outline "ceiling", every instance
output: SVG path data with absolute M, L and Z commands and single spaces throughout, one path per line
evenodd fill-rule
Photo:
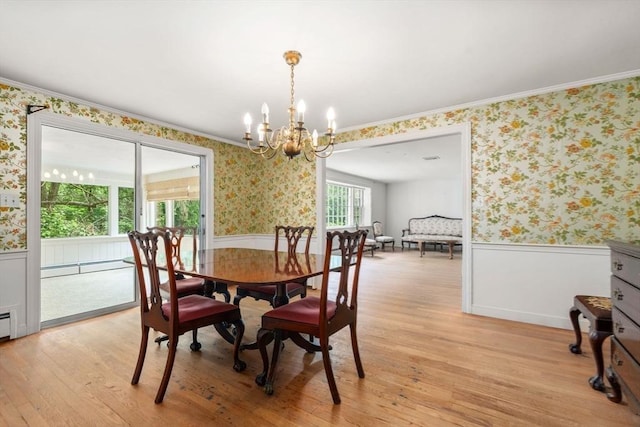
M 269 102 L 272 125 L 284 124 L 289 95 L 289 70 L 281 55 L 292 48 L 303 53 L 295 78 L 296 97 L 307 103 L 306 126 L 322 130 L 327 107 L 334 106 L 338 131 L 436 109 L 620 73 L 640 73 L 640 0 L 404 1 L 248 1 L 42 1 L 0 0 L 0 77 L 55 92 L 240 144 L 245 111 L 257 120 L 262 102 Z M 350 155 L 370 164 L 366 150 Z M 404 171 L 415 168 L 394 166 L 395 179 Z M 422 157 L 405 147 L 405 157 Z M 385 162 L 392 156 L 381 149 Z M 380 176 L 385 167 L 376 168 Z

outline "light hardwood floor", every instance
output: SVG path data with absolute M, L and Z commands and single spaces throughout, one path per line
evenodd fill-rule
M 638 426 L 640 418 L 633 415 L 626 404 L 615 405 L 586 383 L 596 370 L 586 335 L 581 356 L 570 354 L 568 344 L 573 341 L 573 332 L 464 314 L 460 313 L 460 252 L 450 261 L 444 253 L 428 251 L 422 259 L 416 251 L 394 251 L 365 255 L 362 270 L 358 335 L 366 377 L 358 379 L 346 329 L 333 337 L 332 361 L 343 404 L 333 406 L 320 355 L 307 354 L 288 341 L 282 353 L 273 396 L 267 396 L 253 381 L 262 366 L 256 351 L 245 351 L 241 356 L 249 365 L 241 374 L 232 370 L 232 349 L 211 328 L 199 331 L 203 349 L 198 354 L 189 351 L 190 335 L 182 338 L 164 403 L 156 406 L 153 402 L 167 354 L 166 346 L 150 345 L 139 386 L 130 385 L 139 345 L 139 311 L 135 309 L 57 328 L 0 344 L 0 425 L 14 426 L 189 425 L 293 425 L 316 426 L 332 425 L 511 426 Z M 257 330 L 261 313 L 267 309 L 266 303 L 245 299 L 241 303 L 249 339 Z

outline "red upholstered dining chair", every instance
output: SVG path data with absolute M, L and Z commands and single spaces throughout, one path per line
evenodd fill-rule
M 289 254 L 295 256 L 300 239 L 306 234 L 305 254 L 309 254 L 311 239 L 314 227 L 306 226 L 295 227 L 279 225 L 275 227 L 275 251 L 278 252 L 279 248 L 279 242 L 281 235 L 287 240 L 287 250 Z M 274 307 L 273 301 L 276 293 L 276 285 L 251 285 L 241 284 L 236 287 L 236 294 L 233 303 L 239 306 L 240 300 L 248 296 L 252 297 L 256 300 L 266 300 Z M 306 280 L 301 282 L 294 282 L 285 284 L 288 298 L 299 295 L 303 298 L 306 297 L 307 291 Z
M 191 266 L 195 266 L 197 247 L 197 228 L 175 227 L 146 227 L 150 231 L 168 232 L 170 240 L 171 256 L 170 260 L 174 267 L 184 271 L 184 260 L 181 252 L 183 237 L 190 235 L 192 239 L 191 256 Z M 178 298 L 195 294 L 200 295 L 204 295 L 204 279 L 196 277 L 190 277 L 180 273 L 174 274 L 176 281 L 176 289 Z M 196 351 L 201 347 L 197 340 L 197 329 L 193 329 L 193 341 L 191 345 L 192 350 Z M 160 289 L 165 295 L 169 295 L 169 281 L 165 281 L 160 284 Z M 165 335 L 155 339 L 155 342 L 159 344 L 163 341 L 167 341 L 169 336 Z
M 265 386 L 266 394 L 273 394 L 274 377 L 280 352 L 282 348 L 281 341 L 293 334 L 307 334 L 318 337 L 326 376 L 334 403 L 339 404 L 340 398 L 333 372 L 330 357 L 329 337 L 347 326 L 350 326 L 351 342 L 357 370 L 360 379 L 365 376 L 359 353 L 356 330 L 358 304 L 357 300 L 360 266 L 367 232 L 363 229 L 355 232 L 343 231 L 327 232 L 325 259 L 320 297 L 310 296 L 273 309 L 262 316 L 262 327 L 258 333 L 258 345 L 263 361 L 263 372 L 256 377 L 256 384 Z M 332 248 L 339 251 L 341 261 L 339 266 L 331 265 Z M 269 365 L 266 346 L 274 339 L 273 352 L 270 367 Z M 329 277 L 337 274 L 337 289 L 332 289 L 330 298 L 329 288 L 333 287 Z
M 236 329 L 233 353 L 234 361 L 233 367 L 237 372 L 246 369 L 246 364 L 239 359 L 240 344 L 244 333 L 244 327 L 239 308 L 234 305 L 196 294 L 178 297 L 173 263 L 167 263 L 166 267 L 168 274 L 169 296 L 168 301 L 164 301 L 160 291 L 159 258 L 171 259 L 171 240 L 170 233 L 156 230 L 145 233 L 134 231 L 128 233 L 134 257 L 137 275 L 139 282 L 142 335 L 137 363 L 131 383 L 134 385 L 138 383 L 142 370 L 146 354 L 150 327 L 167 334 L 169 350 L 162 379 L 154 403 L 161 403 L 169 382 L 177 349 L 178 337 L 186 332 L 207 326 L 225 323 L 232 323 Z M 149 275 L 145 276 L 143 269 L 146 265 Z M 149 281 L 147 288 L 147 277 Z

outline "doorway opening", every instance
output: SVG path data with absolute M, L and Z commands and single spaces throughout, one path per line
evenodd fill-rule
M 463 242 L 464 254 L 462 261 L 462 299 L 461 304 L 463 312 L 470 312 L 471 308 L 472 283 L 471 272 L 472 259 L 471 240 L 471 129 L 469 123 L 402 134 L 393 135 L 346 143 L 336 145 L 333 156 L 341 152 L 353 152 L 360 156 L 365 157 L 367 148 L 376 148 L 384 158 L 390 158 L 386 148 L 400 147 L 404 144 L 413 144 L 417 142 L 428 144 L 429 140 L 440 139 L 445 140 L 449 144 L 456 144 L 455 150 L 459 159 L 453 166 L 460 187 L 459 199 L 451 201 L 456 212 L 462 211 Z M 326 183 L 329 175 L 335 174 L 335 171 L 327 171 L 328 165 L 335 161 L 331 158 L 317 160 L 317 200 L 326 201 Z M 324 236 L 326 229 L 325 217 L 326 213 L 325 203 L 317 203 L 317 227 L 320 232 L 319 236 Z M 378 212 L 389 211 L 393 209 L 401 210 L 402 206 L 400 201 L 393 199 L 393 206 L 378 206 Z M 404 218 L 404 225 L 395 224 L 397 229 L 406 228 L 406 222 L 410 216 L 423 216 L 436 213 L 425 212 L 419 215 L 410 215 Z M 374 166 L 378 169 L 390 167 L 390 161 L 382 161 Z M 392 228 L 384 213 L 386 222 L 385 231 L 387 235 L 391 232 Z M 370 175 L 371 182 L 375 182 L 375 177 Z M 375 200 L 371 209 L 376 210 Z M 342 171 L 348 170 L 341 165 Z

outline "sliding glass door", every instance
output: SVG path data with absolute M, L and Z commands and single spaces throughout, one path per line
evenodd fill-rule
M 40 197 L 41 323 L 43 327 L 65 323 L 131 307 L 137 304 L 137 293 L 132 266 L 121 261 L 132 254 L 126 232 L 134 229 L 145 230 L 150 226 L 180 226 L 199 227 L 202 216 L 200 196 L 200 156 L 144 145 L 137 141 L 125 140 L 42 125 Z

